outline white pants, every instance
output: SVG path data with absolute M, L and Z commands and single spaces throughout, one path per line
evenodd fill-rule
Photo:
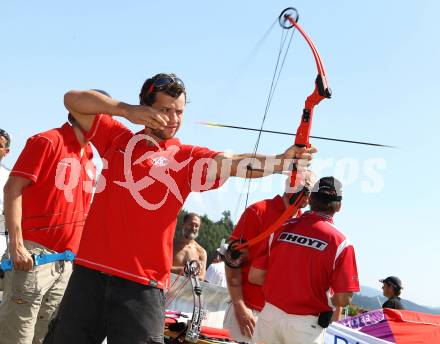
M 236 318 L 234 308 L 231 301 L 229 302 L 226 308 L 225 315 L 223 323 L 223 328 L 228 329 L 230 334 L 232 338 L 241 343 L 251 343 L 252 339 L 241 334 L 241 330 Z M 252 310 L 254 317 L 258 320 L 259 311 Z
M 270 304 L 266 303 L 259 316 L 254 333 L 251 341 L 258 344 L 324 344 L 324 334 L 325 330 L 317 324 L 318 317 L 310 315 L 295 315 L 289 314 Z

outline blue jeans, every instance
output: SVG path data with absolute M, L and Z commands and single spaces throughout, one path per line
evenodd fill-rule
M 162 290 L 117 277 L 104 274 L 98 271 L 75 265 L 68 285 L 56 317 L 49 326 L 49 332 L 44 340 L 44 344 L 100 344 L 107 337 L 107 344 L 160 344 L 164 343 L 163 335 L 164 325 L 165 298 Z

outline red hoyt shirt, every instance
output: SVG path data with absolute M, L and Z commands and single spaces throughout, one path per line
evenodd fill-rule
M 268 250 L 261 250 L 253 266 L 260 269 L 267 270 L 264 286 L 264 294 L 267 302 L 290 314 L 305 315 L 317 315 L 321 312 L 330 311 L 332 307 L 329 298 L 331 293 L 355 292 L 359 291 L 359 283 L 354 249 L 349 240 L 333 225 L 332 218 L 313 212 L 306 212 L 303 216 L 286 222 L 276 234 L 270 244 Z
M 146 135 L 142 132 L 135 134 L 109 115 L 102 114 L 96 116 L 92 127 L 87 135 L 103 159 L 103 171 L 98 183 L 90 213 L 85 224 L 84 231 L 76 261 L 80 265 L 136 282 L 161 288 L 168 288 L 170 271 L 173 259 L 173 238 L 178 214 L 187 196 L 193 191 L 203 191 L 216 188 L 221 185 L 221 180 L 209 181 L 206 177 L 208 167 L 218 153 L 205 148 L 181 144 L 178 139 L 165 140 L 159 143 L 149 144 Z
M 230 239 L 235 240 L 244 240 L 249 241 L 265 230 L 280 217 L 285 210 L 285 205 L 281 196 L 278 195 L 272 199 L 263 200 L 248 207 L 242 215 L 234 230 L 231 234 Z M 261 286 L 253 284 L 248 281 L 248 276 L 251 265 L 260 249 L 264 240 L 260 243 L 249 247 L 248 255 L 246 263 L 241 267 L 242 275 L 242 291 L 245 304 L 253 310 L 261 311 L 265 303 L 263 290 Z
M 92 160 L 93 154 L 90 145 L 85 146 L 81 156 L 81 148 L 72 127 L 66 122 L 61 128 L 53 129 L 36 135 L 29 138 L 15 165 L 9 175 L 27 178 L 33 182 L 23 190 L 22 199 L 22 231 L 23 239 L 33 241 L 59 253 L 68 249 L 74 252 L 78 249 L 84 222 L 90 206 L 96 170 Z

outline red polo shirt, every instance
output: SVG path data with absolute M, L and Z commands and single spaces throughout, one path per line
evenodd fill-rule
M 233 241 L 242 239 L 248 241 L 253 238 L 266 229 L 279 218 L 286 208 L 281 196 L 278 195 L 272 199 L 263 200 L 250 206 L 245 210 L 230 237 Z M 248 275 L 251 266 L 265 240 L 260 243 L 249 247 L 248 256 L 245 264 L 241 267 L 242 275 L 242 291 L 245 304 L 253 310 L 261 311 L 265 303 L 263 290 L 261 286 L 253 284 L 248 281 Z
M 97 186 L 102 192 L 95 194 L 90 213 L 86 222 L 80 247 L 76 262 L 83 266 L 143 284 L 164 288 L 168 286 L 170 271 L 173 259 L 173 238 L 178 214 L 187 196 L 193 191 L 203 191 L 216 188 L 221 184 L 219 180 L 206 184 L 206 174 L 208 165 L 218 153 L 205 148 L 181 144 L 178 139 L 170 139 L 154 144 L 148 144 L 142 131 L 136 135 L 109 115 L 97 115 L 87 136 L 97 149 L 104 162 L 104 168 Z
M 267 302 L 290 314 L 305 315 L 316 315 L 322 312 L 331 310 L 328 295 L 331 291 L 338 293 L 359 291 L 359 283 L 354 250 L 349 240 L 333 225 L 332 218 L 313 212 L 307 212 L 303 216 L 286 222 L 276 234 L 273 239 L 268 254 L 262 254 L 254 261 L 253 266 L 260 269 L 267 270 L 264 286 L 264 294 Z
M 77 252 L 84 222 L 90 205 L 96 171 L 92 159 L 93 155 L 90 145 L 85 146 L 81 157 L 81 148 L 72 127 L 66 122 L 61 128 L 53 129 L 36 135 L 29 138 L 15 165 L 9 175 L 12 176 L 25 177 L 33 182 L 23 190 L 22 201 L 22 228 L 23 238 L 40 244 L 54 251 L 61 252 L 67 249 Z

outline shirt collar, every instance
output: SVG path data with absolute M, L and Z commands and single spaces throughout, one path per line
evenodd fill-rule
M 65 122 L 61 128 L 61 133 L 65 140 L 69 142 L 74 144 L 78 150 L 79 152 L 81 149 L 81 145 L 74 131 L 74 128 L 67 122 Z M 87 145 L 84 148 L 84 152 L 90 159 L 93 155 L 91 148 L 89 144 L 85 144 Z
M 275 206 L 278 210 L 283 211 L 286 209 L 286 205 L 285 204 L 282 196 L 278 195 L 276 196 L 275 196 L 273 200 L 274 200 Z
M 62 135 L 63 135 L 65 139 L 66 139 L 70 142 L 76 142 L 79 144 L 78 140 L 75 134 L 73 127 L 67 122 L 65 122 L 61 128 Z
M 304 213 L 304 215 L 308 215 L 318 217 L 328 222 L 333 223 L 333 217 L 329 215 L 320 212 L 312 211 L 308 211 Z

